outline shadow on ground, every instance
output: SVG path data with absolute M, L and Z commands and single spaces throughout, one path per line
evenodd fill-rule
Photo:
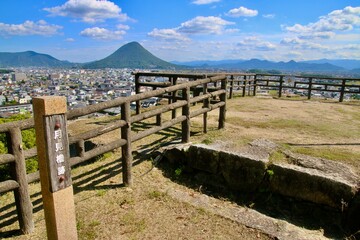
M 113 161 L 104 164 L 84 173 L 72 176 L 73 184 L 74 194 L 84 191 L 119 188 L 124 186 L 122 183 L 121 175 L 122 171 L 121 162 L 121 158 L 118 158 Z M 181 135 L 181 129 L 177 128 L 169 128 L 157 133 L 160 135 L 160 139 L 156 141 L 141 145 L 138 149 L 142 150 L 141 156 L 134 153 L 134 157 L 133 166 L 135 166 L 146 160 L 150 159 L 142 156 L 149 156 L 161 146 L 165 145 Z M 21 230 L 15 230 L 3 231 L 2 228 L 13 224 L 19 221 L 18 220 L 15 202 L 1 207 L 0 210 L 1 215 L 0 224 L 0 239 L 10 238 L 22 235 Z M 37 213 L 43 209 L 43 205 L 41 196 L 41 192 L 37 192 L 30 195 L 33 207 L 33 213 Z M 102 158 L 96 157 L 74 167 L 72 168 L 77 168 L 86 165 L 92 164 Z M 149 128 L 149 124 L 134 124 L 134 130 L 139 131 Z M 118 183 L 115 182 L 107 185 L 103 183 L 116 176 L 118 176 Z M 86 150 L 90 150 L 94 144 L 89 141 Z M 115 154 L 121 155 L 121 151 L 115 151 Z M 75 149 L 73 149 L 72 156 L 75 156 Z
M 263 214 L 277 219 L 284 220 L 299 227 L 311 230 L 319 230 L 323 232 L 325 237 L 333 239 L 358 239 L 360 236 L 360 232 L 354 233 L 342 228 L 341 211 L 337 212 L 325 206 L 319 206 L 312 203 L 286 197 L 272 193 L 266 189 L 261 189 L 254 193 L 249 193 L 234 191 L 222 184 L 223 180 L 219 179 L 211 179 L 210 182 L 216 182 L 216 184 L 208 184 L 209 178 L 205 176 L 201 173 L 194 170 L 188 170 L 184 165 L 170 163 L 164 158 L 157 167 L 163 171 L 164 176 L 182 185 L 186 186 L 202 193 L 220 199 L 225 199 L 244 207 L 253 209 Z
M 288 198 L 273 194 L 264 189 L 255 193 L 241 193 L 233 191 L 223 185 L 211 186 L 202 179 L 198 172 L 194 171 L 186 171 L 186 168 L 181 164 L 172 164 L 165 158 L 159 158 L 159 162 L 152 162 L 162 171 L 164 176 L 179 184 L 186 186 L 202 193 L 221 199 L 226 199 L 236 203 L 241 206 L 254 209 L 268 216 L 287 221 L 295 225 L 309 229 L 317 230 L 322 229 L 326 237 L 338 239 L 346 238 L 350 236 L 355 239 L 360 236 L 353 236 L 345 230 L 340 227 L 341 223 L 338 219 L 339 213 L 334 212 L 324 207 L 318 207 L 311 203 Z M 119 188 L 124 187 L 121 183 L 121 159 L 117 158 L 114 161 L 105 163 L 87 172 L 73 176 L 74 194 L 84 191 Z M 180 128 L 170 128 L 160 132 L 160 137 L 157 141 L 149 142 L 140 145 L 134 155 L 134 160 L 133 165 L 135 166 L 144 161 L 149 161 L 159 156 L 157 150 L 165 145 L 172 144 L 174 140 L 178 141 L 181 134 Z M 6 212 L 0 221 L 0 229 L 17 222 L 17 215 L 14 203 L 0 208 L 0 212 Z M 32 202 L 34 207 L 33 212 L 39 212 L 43 207 L 40 191 L 31 195 Z M 0 232 L 0 238 L 8 238 L 21 235 L 20 230 L 8 230 L 10 231 Z M 120 181 L 106 185 L 105 182 L 117 175 Z M 133 129 L 138 131 L 146 129 L 149 126 L 141 125 L 135 125 Z M 79 166 L 90 164 L 97 160 L 95 159 Z M 119 150 L 115 153 L 120 155 Z

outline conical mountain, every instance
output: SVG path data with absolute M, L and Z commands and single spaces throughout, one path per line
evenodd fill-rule
M 116 51 L 107 57 L 101 60 L 95 61 L 84 65 L 84 68 L 126 68 L 149 69 L 171 69 L 176 68 L 176 65 L 167 62 L 158 58 L 152 54 L 143 47 L 137 42 L 131 42 L 125 45 L 124 45 Z

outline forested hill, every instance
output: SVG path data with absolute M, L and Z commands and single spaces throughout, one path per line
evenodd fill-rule
M 27 51 L 23 52 L 12 53 L 6 52 L 0 52 L 0 67 L 4 68 L 9 67 L 71 67 L 75 64 L 67 61 L 62 61 L 55 58 L 49 55 L 45 54 L 38 53 L 33 51 Z

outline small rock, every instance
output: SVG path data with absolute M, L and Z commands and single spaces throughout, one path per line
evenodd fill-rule
M 127 187 L 126 186 L 125 191 L 129 193 L 133 192 L 133 189 L 129 187 Z

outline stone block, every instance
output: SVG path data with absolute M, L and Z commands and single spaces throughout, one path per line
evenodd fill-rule
M 203 171 L 214 174 L 217 174 L 219 171 L 219 152 L 211 148 L 207 147 L 207 145 L 192 145 L 194 146 L 190 146 L 189 151 L 189 163 L 188 161 L 189 166 L 195 169 Z
M 220 152 L 219 159 L 220 171 L 224 178 L 231 188 L 244 191 L 248 191 L 252 192 L 257 191 L 264 178 L 264 175 L 266 171 L 266 162 L 261 160 L 253 159 L 239 154 L 235 154 L 224 152 Z
M 273 173 L 270 179 L 270 191 L 287 196 L 320 204 L 325 205 L 339 209 L 344 209 L 354 196 L 355 196 L 356 190 L 353 185 L 345 182 L 338 181 L 329 177 L 316 169 L 307 169 L 295 165 L 285 164 L 273 164 L 268 167 L 273 171 Z

